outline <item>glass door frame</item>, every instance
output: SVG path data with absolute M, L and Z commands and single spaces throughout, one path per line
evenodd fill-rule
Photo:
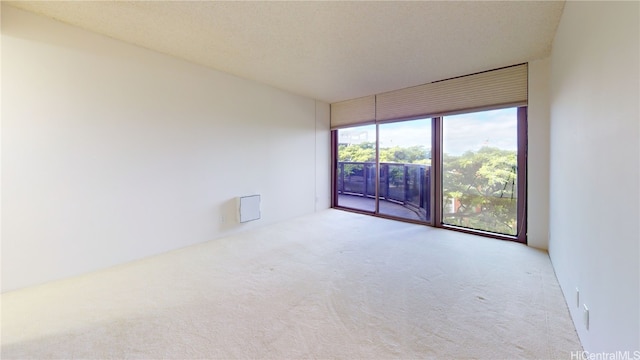
M 528 149 L 527 116 L 527 106 L 518 106 L 517 111 L 517 219 L 517 231 L 515 236 L 449 225 L 442 222 L 443 208 L 442 188 L 443 184 L 442 173 L 442 143 L 443 139 L 442 122 L 443 116 L 430 117 L 432 122 L 431 145 L 430 196 L 431 204 L 431 216 L 429 221 L 420 221 L 387 215 L 379 213 L 380 156 L 379 151 L 379 124 L 429 118 L 424 116 L 401 119 L 376 123 L 376 153 L 375 208 L 374 212 L 360 210 L 338 206 L 337 178 L 338 158 L 338 130 L 331 130 L 331 155 L 332 159 L 331 178 L 331 192 L 332 196 L 331 207 L 339 209 L 396 220 L 427 225 L 435 227 L 483 236 L 492 238 L 519 242 L 525 244 L 527 243 L 527 153 Z M 457 113 L 468 113 L 492 109 L 478 109 Z
M 443 216 L 443 174 L 442 169 L 443 163 L 442 142 L 443 144 L 442 117 L 435 117 L 433 121 L 433 139 L 434 143 L 432 146 L 435 170 L 434 182 L 435 188 L 433 191 L 435 198 L 433 200 L 434 210 L 434 227 L 447 229 L 499 239 L 519 242 L 525 244 L 527 243 L 527 165 L 528 137 L 527 106 L 519 106 L 517 110 L 517 201 L 516 221 L 517 229 L 516 235 L 509 235 L 445 224 L 442 222 Z
M 381 168 L 380 161 L 380 149 L 379 145 L 380 139 L 380 125 L 395 123 L 399 123 L 414 120 L 427 119 L 431 121 L 431 126 L 433 129 L 433 118 L 424 116 L 414 118 L 398 120 L 392 120 L 375 123 L 364 123 L 343 128 L 346 129 L 360 126 L 375 125 L 375 141 L 376 145 L 375 154 L 375 174 L 374 183 L 375 191 L 373 211 L 349 207 L 343 205 L 339 205 L 338 180 L 339 157 L 338 150 L 339 146 L 338 131 L 342 129 L 336 129 L 331 131 L 331 180 L 331 207 L 343 210 L 384 218 L 418 224 L 433 226 L 433 207 L 434 193 L 433 174 L 432 166 L 430 171 L 429 192 L 429 210 L 430 218 L 427 220 L 418 220 L 382 213 L 380 211 L 380 172 Z M 425 138 L 425 143 L 432 143 L 433 135 L 431 139 Z M 430 158 L 433 164 L 433 151 Z
M 431 163 L 429 173 L 429 211 L 428 209 L 429 218 L 425 220 L 416 220 L 398 216 L 382 213 L 380 211 L 380 176 L 382 168 L 380 158 L 380 125 L 392 124 L 420 120 L 431 120 L 431 131 L 433 131 L 434 118 L 427 116 L 419 116 L 410 118 L 381 121 L 376 123 L 376 180 L 375 178 L 376 189 L 375 216 L 413 223 L 434 226 L 434 202 L 434 187 L 433 174 L 436 174 L 433 170 L 434 155 L 433 154 L 433 133 L 431 133 L 431 139 L 430 143 L 431 147 Z M 429 139 L 425 139 L 425 143 L 429 143 Z

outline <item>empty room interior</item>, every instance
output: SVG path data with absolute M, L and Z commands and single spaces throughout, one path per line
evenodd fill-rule
M 286 359 L 313 358 L 640 359 L 640 2 L 602 2 L 418 2 L 2 1 L 1 8 L 1 351 L 2 359 L 127 358 L 267 358 Z

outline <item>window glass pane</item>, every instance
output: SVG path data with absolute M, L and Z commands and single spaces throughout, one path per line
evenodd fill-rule
M 430 221 L 430 210 L 431 138 L 431 119 L 421 119 L 409 121 L 383 124 L 379 125 L 380 186 L 379 213 L 413 220 Z
M 510 235 L 517 235 L 517 108 L 503 109 L 442 117 L 443 137 L 442 149 L 443 155 L 442 184 L 443 208 L 442 222 L 446 224 Z
M 338 206 L 373 212 L 375 211 L 376 134 L 376 125 L 361 126 L 337 130 L 338 141 L 337 183 L 337 190 L 338 194 L 337 201 Z

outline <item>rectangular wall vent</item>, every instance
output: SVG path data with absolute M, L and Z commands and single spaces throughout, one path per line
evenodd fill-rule
M 261 200 L 260 195 L 252 195 L 250 196 L 244 196 L 239 198 L 239 219 L 240 223 L 243 223 L 251 221 L 260 219 L 261 215 L 260 210 L 260 202 Z

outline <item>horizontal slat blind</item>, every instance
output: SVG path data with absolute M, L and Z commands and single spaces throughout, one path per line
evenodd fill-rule
M 359 98 L 331 104 L 331 128 L 334 129 L 340 127 L 365 123 L 375 121 L 375 96 L 366 96 L 368 97 Z
M 527 105 L 527 64 L 510 67 L 412 87 L 381 94 L 376 96 L 376 107 L 375 112 L 377 121 L 406 118 L 425 115 L 439 115 L 449 112 L 502 105 Z

